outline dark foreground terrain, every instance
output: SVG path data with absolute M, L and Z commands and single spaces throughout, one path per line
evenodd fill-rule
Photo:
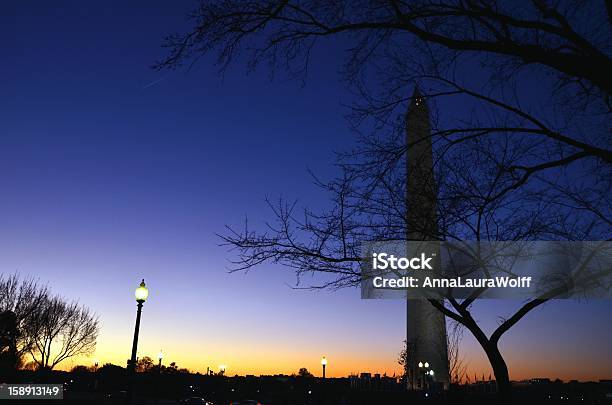
M 398 380 L 388 377 L 363 377 L 321 379 L 313 377 L 285 376 L 260 376 L 232 377 L 183 373 L 138 373 L 134 379 L 129 379 L 122 367 L 104 367 L 94 371 L 69 373 L 60 371 L 49 372 L 43 375 L 33 372 L 21 372 L 8 378 L 1 379 L 3 383 L 47 383 L 62 384 L 64 400 L 2 400 L 2 404 L 16 402 L 32 404 L 40 403 L 75 404 L 126 404 L 129 388 L 133 387 L 134 397 L 133 404 L 141 405 L 200 404 L 270 405 L 315 404 L 319 405 L 344 404 L 348 405 L 381 404 L 497 404 L 494 380 L 468 385 L 453 386 L 450 391 L 444 392 L 433 387 L 429 391 L 407 392 Z M 520 405 L 535 404 L 612 404 L 612 381 L 605 381 L 586 383 L 540 380 L 518 382 L 514 386 L 513 402 Z

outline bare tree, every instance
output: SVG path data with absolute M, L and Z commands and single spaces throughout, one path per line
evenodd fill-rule
M 401 351 L 400 351 L 398 355 L 397 362 L 401 367 L 402 365 L 403 372 L 402 376 L 403 380 L 408 378 L 409 370 L 409 354 L 410 350 L 413 350 L 408 346 L 410 346 L 406 339 L 403 342 L 403 347 Z
M 454 384 L 459 384 L 466 377 L 466 366 L 463 358 L 460 352 L 463 335 L 463 325 L 451 319 L 447 321 L 445 333 L 447 344 L 446 350 L 440 351 L 447 354 L 448 367 L 450 375 L 450 381 Z M 418 344 L 416 341 L 409 345 L 404 339 L 403 348 L 398 355 L 397 363 L 403 367 L 403 378 L 407 380 L 409 372 L 409 353 L 411 350 L 415 351 Z
M 34 339 L 34 343 L 30 351 L 31 356 L 41 369 L 52 369 L 63 360 L 74 356 L 91 354 L 95 349 L 96 341 L 99 330 L 99 323 L 97 317 L 86 308 L 75 302 L 69 303 L 57 296 L 45 299 L 41 310 L 37 312 L 34 321 L 38 333 Z
M 322 212 L 300 211 L 294 202 L 269 203 L 277 222 L 258 228 L 231 229 L 222 239 L 237 251 L 234 270 L 247 269 L 269 261 L 295 269 L 299 281 L 305 274 L 318 274 L 314 288 L 340 288 L 360 283 L 361 240 L 400 240 L 418 223 L 407 223 L 405 173 L 406 144 L 404 115 L 410 87 L 417 82 L 435 113 L 431 134 L 435 158 L 438 227 L 431 240 L 583 240 L 609 238 L 612 225 L 611 182 L 610 91 L 610 11 L 598 2 L 553 3 L 537 0 L 529 2 L 423 1 L 258 1 L 246 2 L 228 0 L 219 2 L 203 1 L 192 15 L 196 24 L 188 33 L 169 37 L 166 44 L 171 52 L 156 67 L 174 67 L 215 50 L 223 67 L 242 51 L 250 51 L 250 67 L 264 61 L 298 75 L 306 75 L 312 48 L 322 39 L 341 35 L 348 49 L 344 77 L 361 98 L 352 108 L 350 123 L 363 134 L 357 149 L 340 156 L 341 176 L 331 181 L 314 180 L 330 195 L 330 207 Z M 469 330 L 484 349 L 495 374 L 502 403 L 511 400 L 508 369 L 498 346 L 501 337 L 534 308 L 568 291 L 560 287 L 543 292 L 541 296 L 524 303 L 488 336 L 469 311 L 478 294 L 463 300 L 430 301 L 437 309 Z M 455 116 L 436 107 L 455 97 L 466 107 Z M 539 88 L 537 94 L 528 90 L 536 84 Z
M 406 87 L 426 78 L 443 81 L 448 88 L 434 94 L 439 97 L 459 97 L 469 105 L 484 103 L 495 110 L 496 114 L 440 129 L 445 136 L 493 136 L 510 132 L 516 136 L 541 139 L 562 149 L 538 165 L 518 168 L 528 177 L 535 171 L 592 158 L 608 163 L 612 162 L 607 114 L 611 111 L 612 80 L 606 72 L 611 70 L 610 47 L 610 10 L 601 2 L 570 2 L 566 4 L 537 0 L 517 3 L 494 1 L 373 1 L 367 0 L 326 2 L 317 0 L 300 1 L 268 0 L 245 2 L 236 0 L 214 1 L 202 0 L 198 9 L 191 14 L 194 24 L 187 33 L 168 36 L 165 45 L 169 50 L 168 56 L 155 65 L 159 69 L 176 67 L 216 50 L 219 64 L 224 68 L 239 54 L 246 51 L 251 69 L 263 61 L 273 68 L 283 68 L 296 75 L 307 75 L 312 48 L 325 39 L 340 36 L 347 49 L 347 61 L 343 70 L 346 81 L 362 95 L 367 105 L 355 106 L 358 114 L 375 115 L 375 122 L 381 125 L 390 123 L 382 116 L 391 108 L 406 101 Z M 543 96 L 541 102 L 550 108 L 535 113 L 535 106 L 513 99 L 517 93 L 524 92 L 525 73 L 534 78 Z M 461 82 L 469 82 L 477 76 L 480 90 Z M 550 113 L 558 114 L 560 119 L 550 120 Z M 590 119 L 590 125 L 584 127 L 584 118 Z M 374 83 L 367 82 L 373 76 Z
M 403 367 L 403 373 L 402 377 L 406 385 L 409 386 L 409 380 L 410 382 L 412 377 L 410 374 L 410 364 L 411 352 L 416 352 L 418 344 L 418 342 L 416 339 L 410 343 L 406 340 L 403 341 L 403 348 L 398 355 L 397 363 Z
M 447 322 L 447 346 L 450 380 L 454 384 L 460 384 L 466 376 L 467 371 L 465 361 L 460 352 L 464 329 L 462 325 L 455 321 L 451 320 Z
M 0 323 L 0 354 L 3 368 L 14 369 L 22 363 L 24 355 L 28 353 L 32 347 L 37 331 L 34 322 L 35 317 L 48 295 L 48 289 L 32 279 L 22 279 L 16 274 L 8 276 L 0 276 L 0 312 L 2 321 Z

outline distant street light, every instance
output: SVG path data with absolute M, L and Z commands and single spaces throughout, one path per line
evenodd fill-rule
M 322 370 L 323 375 L 323 379 L 327 378 L 326 377 L 326 370 L 327 360 L 325 356 L 323 356 L 321 360 Z
M 162 362 L 163 358 L 163 352 L 160 348 L 160 353 L 159 351 L 158 356 L 159 363 L 158 365 L 159 373 L 161 373 Z
M 429 363 L 427 362 L 424 363 L 420 362 L 418 364 L 419 369 L 421 369 L 421 389 L 425 389 L 427 375 L 433 375 L 433 371 L 431 373 L 425 369 L 429 368 Z
M 433 385 L 433 381 L 434 371 L 432 370 L 428 370 L 430 371 L 426 371 L 427 388 L 431 387 L 430 386 L 430 384 Z

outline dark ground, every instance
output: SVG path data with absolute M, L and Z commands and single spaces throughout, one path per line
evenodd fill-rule
M 254 400 L 266 405 L 327 405 L 338 404 L 351 405 L 374 404 L 495 404 L 497 400 L 494 382 L 455 387 L 449 392 L 407 392 L 394 379 L 378 380 L 350 380 L 346 378 L 321 379 L 312 377 L 278 376 L 256 377 L 231 377 L 181 373 L 162 374 L 152 372 L 138 373 L 134 381 L 135 405 L 162 405 L 179 404 L 181 400 L 191 397 L 201 397 L 215 404 L 225 405 L 242 400 Z M 61 383 L 64 387 L 64 400 L 30 401 L 5 400 L 0 403 L 34 403 L 124 405 L 129 381 L 123 368 L 115 367 L 89 372 L 73 373 L 54 371 L 46 375 L 30 372 L 21 372 L 11 378 L 1 378 L 0 382 L 21 383 Z M 523 383 L 514 387 L 514 403 L 519 405 L 542 404 L 612 404 L 612 382 L 588 383 L 563 383 L 559 381 L 543 383 Z

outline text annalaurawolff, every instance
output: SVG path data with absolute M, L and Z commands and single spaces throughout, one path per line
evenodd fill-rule
M 425 277 L 420 284 L 418 278 L 410 276 L 389 278 L 380 276 L 372 278 L 373 287 L 378 288 L 472 288 L 530 288 L 532 277 L 517 277 L 501 276 L 490 278 L 464 278 L 460 277 L 452 278 L 443 278 Z

